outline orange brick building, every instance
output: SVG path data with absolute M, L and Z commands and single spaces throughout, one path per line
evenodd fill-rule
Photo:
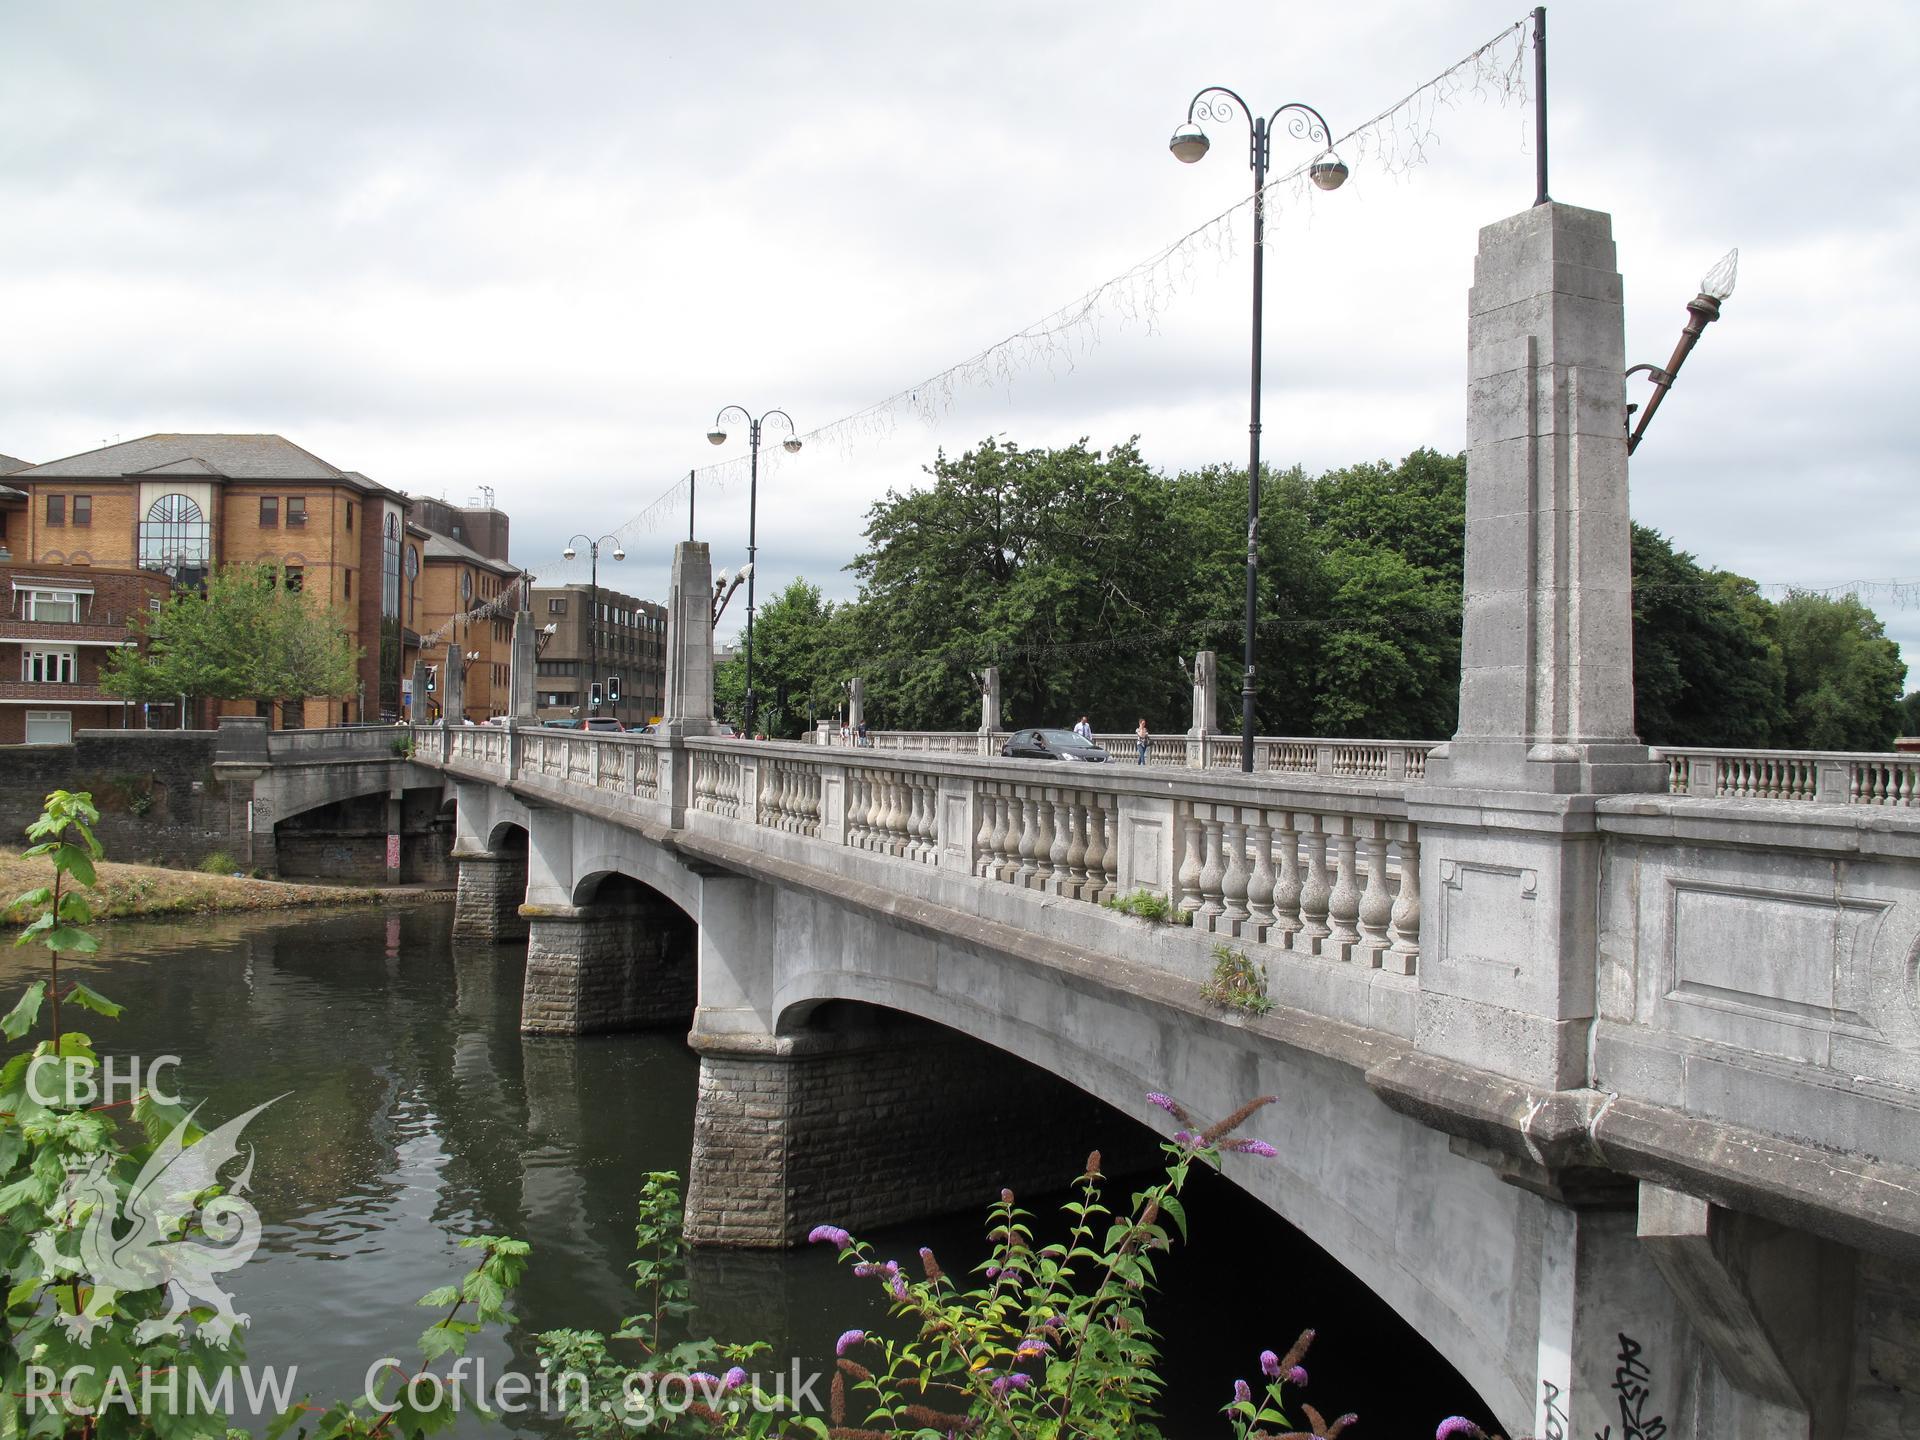
M 352 695 L 313 697 L 276 708 L 275 726 L 321 726 L 393 719 L 402 711 L 401 678 L 411 665 L 417 638 L 424 534 L 409 527 L 410 498 L 357 472 L 340 469 L 276 434 L 159 434 L 12 471 L 2 482 L 17 498 L 0 497 L 5 527 L 0 533 L 14 567 L 39 581 L 57 581 L 75 593 L 106 573 L 195 586 L 217 565 L 265 562 L 328 609 L 361 652 L 359 683 Z M 68 681 L 35 680 L 20 670 L 20 684 L 62 687 L 38 692 L 32 708 L 49 717 L 65 709 L 73 728 L 141 721 L 76 677 L 71 683 L 92 693 L 65 693 Z M 227 702 L 225 713 L 253 713 L 252 702 Z M 0 658 L 0 664 L 33 668 L 32 661 Z M 68 674 L 63 662 L 33 673 Z M 59 725 L 48 717 L 39 729 L 48 737 Z

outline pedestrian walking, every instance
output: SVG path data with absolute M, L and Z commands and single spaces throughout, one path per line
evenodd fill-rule
M 1088 715 L 1082 715 L 1078 721 L 1073 727 L 1073 733 L 1082 740 L 1091 743 L 1093 738 L 1093 732 Z
M 863 718 L 858 727 L 857 734 L 857 747 L 863 748 L 870 746 L 869 727 Z
M 1146 766 L 1151 737 L 1146 719 L 1144 717 L 1139 720 L 1135 733 L 1137 758 L 1137 765 Z

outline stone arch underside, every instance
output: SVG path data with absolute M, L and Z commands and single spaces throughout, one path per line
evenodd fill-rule
M 1388 1109 L 1368 1088 L 1358 1065 L 1299 1048 L 1201 1010 L 1145 997 L 1118 963 L 1110 977 L 1067 973 L 1034 960 L 957 942 L 839 905 L 829 895 L 782 892 L 775 906 L 775 965 L 762 1013 L 772 1036 L 795 1036 L 823 1001 L 852 1000 L 921 1018 L 1014 1055 L 1170 1135 L 1179 1123 L 1143 1100 L 1149 1090 L 1169 1093 L 1205 1120 L 1222 1117 L 1256 1095 L 1278 1095 L 1241 1133 L 1273 1143 L 1279 1159 L 1227 1155 L 1224 1175 L 1314 1241 L 1428 1339 L 1499 1415 L 1529 1415 L 1540 1317 L 1538 1258 L 1545 1219 L 1544 1201 L 1500 1181 L 1491 1168 L 1453 1153 L 1447 1138 Z

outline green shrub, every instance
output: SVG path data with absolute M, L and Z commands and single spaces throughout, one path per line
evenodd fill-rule
M 199 872 L 211 875 L 230 875 L 239 867 L 230 855 L 225 851 L 217 850 L 206 855 L 197 866 Z
M 414 755 L 414 742 L 410 736 L 395 738 L 391 743 L 391 750 L 394 755 L 400 758 L 409 759 Z
M 1224 944 L 1215 944 L 1212 949 L 1215 962 L 1211 977 L 1202 986 L 1202 996 L 1215 1004 L 1263 1015 L 1273 1008 L 1273 1002 L 1267 992 L 1267 978 L 1264 965 L 1248 957 L 1245 953 Z
M 1172 910 L 1170 902 L 1164 896 L 1143 888 L 1126 895 L 1111 897 L 1102 902 L 1105 907 L 1144 919 L 1168 921 Z

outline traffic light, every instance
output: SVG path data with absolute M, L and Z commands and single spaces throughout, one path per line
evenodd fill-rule
M 596 711 L 603 702 L 602 684 L 598 681 L 593 681 L 590 687 L 590 709 Z
M 611 705 L 616 705 L 620 702 L 621 694 L 621 686 L 620 677 L 616 674 L 607 677 L 606 684 L 606 701 Z
M 429 666 L 426 671 L 426 691 L 430 694 L 435 693 L 437 686 L 437 667 Z

